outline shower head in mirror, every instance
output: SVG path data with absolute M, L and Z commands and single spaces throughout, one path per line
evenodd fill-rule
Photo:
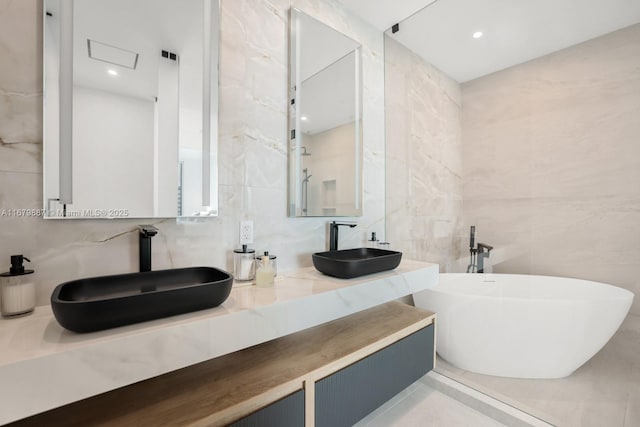
M 292 217 L 343 217 L 362 216 L 362 166 L 363 162 L 362 115 L 362 44 L 328 25 L 293 7 L 290 10 L 289 31 L 288 131 L 287 140 L 291 150 L 288 154 L 288 215 Z M 306 177 L 302 170 L 309 166 Z M 333 153 L 349 153 L 349 155 L 337 155 Z

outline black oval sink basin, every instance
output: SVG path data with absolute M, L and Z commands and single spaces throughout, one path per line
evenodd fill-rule
M 53 312 L 58 322 L 65 328 L 75 332 L 90 332 L 184 313 L 218 306 L 227 299 L 231 291 L 233 279 L 229 273 L 215 268 L 207 267 L 184 268 L 86 278 L 62 283 L 54 289 L 51 298 Z
M 312 259 L 315 268 L 324 274 L 340 278 L 353 278 L 384 271 L 395 269 L 400 263 L 402 256 L 401 252 L 372 248 L 358 248 L 352 249 L 322 252 L 313 254 Z

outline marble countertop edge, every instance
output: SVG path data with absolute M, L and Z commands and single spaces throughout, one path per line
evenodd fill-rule
M 404 260 L 396 270 L 348 280 L 337 279 L 322 275 L 311 267 L 282 273 L 273 288 L 257 288 L 253 286 L 234 287 L 230 296 L 220 307 L 88 334 L 78 334 L 64 330 L 56 321 L 50 307 L 38 307 L 33 315 L 17 319 L 0 320 L 0 381 L 4 386 L 0 391 L 0 425 L 79 400 L 214 358 L 311 327 L 435 286 L 438 274 L 438 264 Z

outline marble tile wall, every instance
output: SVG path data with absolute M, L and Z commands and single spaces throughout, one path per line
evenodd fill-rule
M 254 220 L 255 248 L 277 254 L 280 270 L 311 265 L 311 253 L 325 249 L 328 218 L 286 218 L 286 162 L 288 51 L 288 10 L 292 5 L 317 18 L 363 44 L 364 118 L 364 215 L 356 219 L 359 227 L 341 233 L 341 246 L 347 247 L 361 246 L 370 230 L 384 235 L 385 200 L 383 35 L 348 12 L 334 0 L 221 0 L 221 12 L 219 176 L 220 216 L 211 220 L 154 221 L 161 231 L 153 240 L 153 269 L 199 265 L 213 265 L 231 270 L 231 252 L 237 245 L 239 221 L 244 218 Z M 42 0 L 0 0 L 0 210 L 42 207 Z M 47 220 L 0 215 L 0 270 L 8 268 L 10 254 L 23 253 L 31 258 L 38 288 L 37 301 L 39 305 L 47 304 L 52 290 L 60 282 L 86 276 L 132 272 L 138 269 L 136 225 L 149 220 Z
M 637 294 L 631 312 L 640 315 L 640 142 L 640 23 L 612 33 L 462 85 L 462 126 L 464 181 L 463 186 L 465 226 L 476 224 L 479 239 L 498 247 L 516 242 L 521 246 L 522 254 L 494 266 L 494 271 L 566 276 L 601 281 L 626 288 Z
M 460 255 L 459 245 L 462 223 L 462 154 L 460 121 L 461 109 L 461 92 L 458 83 L 391 38 L 385 36 L 385 77 L 387 162 L 386 205 L 387 221 L 387 234 L 393 249 L 401 250 L 409 258 L 440 263 L 441 271 L 451 271 Z

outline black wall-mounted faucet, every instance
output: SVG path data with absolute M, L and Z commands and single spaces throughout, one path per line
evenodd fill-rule
M 358 224 L 350 223 L 336 223 L 336 221 L 330 222 L 330 239 L 329 237 L 330 243 L 330 251 L 334 251 L 338 250 L 338 238 L 339 234 L 338 232 L 340 226 L 347 226 L 351 228 L 356 227 Z
M 142 272 L 151 271 L 151 238 L 157 234 L 159 230 L 152 225 L 138 225 L 139 233 L 139 271 Z

